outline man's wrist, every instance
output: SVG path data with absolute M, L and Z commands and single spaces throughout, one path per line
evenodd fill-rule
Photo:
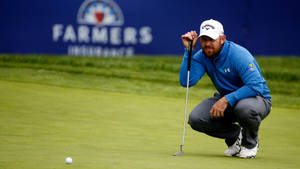
M 223 96 L 222 99 L 222 101 L 228 105 L 229 103 L 225 96 Z

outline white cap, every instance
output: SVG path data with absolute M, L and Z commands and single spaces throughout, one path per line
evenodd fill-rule
M 209 20 L 207 20 L 203 22 L 202 23 L 200 27 L 200 33 L 199 37 L 202 36 L 208 36 L 213 39 L 214 39 L 214 40 L 218 38 L 219 36 L 224 35 L 224 32 L 223 27 L 221 23 L 215 20 L 211 19 Z

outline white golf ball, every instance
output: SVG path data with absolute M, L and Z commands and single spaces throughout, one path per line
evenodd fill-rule
M 72 164 L 72 158 L 71 157 L 67 157 L 65 160 L 65 163 L 68 164 Z

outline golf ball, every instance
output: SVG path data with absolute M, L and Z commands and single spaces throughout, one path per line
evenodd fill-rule
M 68 164 L 72 164 L 72 158 L 71 157 L 67 157 L 65 160 L 65 163 Z

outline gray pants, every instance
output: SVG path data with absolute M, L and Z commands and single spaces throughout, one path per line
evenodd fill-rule
M 260 96 L 253 97 L 240 100 L 234 107 L 228 106 L 225 111 L 223 118 L 211 118 L 210 111 L 212 107 L 221 97 L 217 93 L 212 97 L 204 100 L 197 106 L 194 109 L 190 114 L 189 119 L 189 123 L 192 128 L 197 131 L 202 132 L 208 135 L 219 138 L 225 139 L 226 144 L 229 146 L 235 142 L 238 137 L 241 127 L 243 128 L 242 133 L 243 137 L 241 145 L 249 149 L 255 147 L 258 141 L 258 132 L 261 121 L 269 114 L 271 107 L 271 101 Z

